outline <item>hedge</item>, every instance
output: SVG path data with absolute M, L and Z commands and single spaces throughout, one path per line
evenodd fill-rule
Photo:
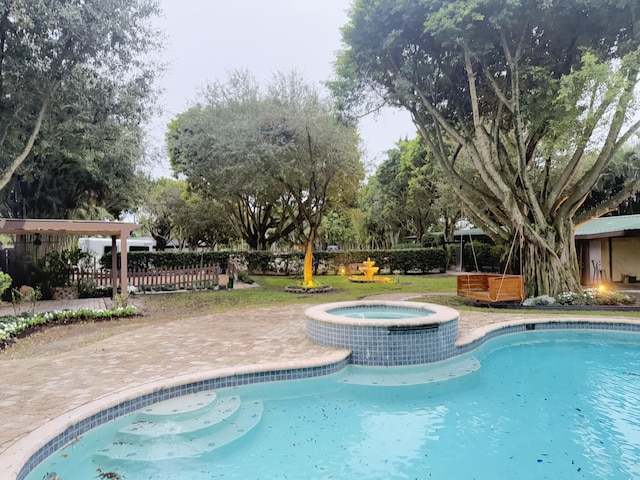
M 504 252 L 504 247 L 489 244 L 482 242 L 475 241 L 464 244 L 464 251 L 463 264 L 464 268 L 467 272 L 476 270 L 476 261 L 480 271 L 489 271 L 498 272 L 502 270 L 501 263 L 501 257 Z
M 141 252 L 128 252 L 127 257 L 128 270 L 146 271 L 152 268 L 160 269 L 167 268 L 186 268 L 195 267 L 201 265 L 210 265 L 217 264 L 225 269 L 233 252 L 151 252 L 143 251 Z M 110 270 L 112 259 L 111 254 L 107 253 L 100 260 L 101 266 L 106 270 Z M 119 270 L 121 267 L 121 256 L 118 252 L 117 266 Z
M 501 245 L 492 245 L 484 242 L 475 241 L 464 244 L 463 257 L 463 271 L 470 272 L 476 271 L 476 261 L 480 272 L 502 272 L 504 269 L 503 261 L 505 256 L 505 247 Z M 459 244 L 448 245 L 449 261 L 449 265 L 457 265 L 458 260 L 457 256 L 460 246 Z
M 129 252 L 127 257 L 129 270 L 145 271 L 151 268 L 190 268 L 205 264 L 217 264 L 224 269 L 230 260 L 238 261 L 242 269 L 254 274 L 300 274 L 303 268 L 304 254 L 300 252 L 289 252 L 285 253 L 266 251 L 242 252 Z M 404 272 L 429 272 L 434 270 L 445 271 L 447 267 L 447 252 L 440 248 L 413 248 L 401 250 L 343 250 L 331 252 L 323 251 L 314 252 L 314 274 L 323 273 L 336 273 L 341 266 L 362 262 L 371 258 L 381 270 Z M 111 265 L 111 255 L 107 254 L 100 260 L 104 269 L 109 270 Z M 120 254 L 118 254 L 118 266 L 120 269 Z

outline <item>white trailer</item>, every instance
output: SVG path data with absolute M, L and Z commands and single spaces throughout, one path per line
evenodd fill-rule
M 111 252 L 112 246 L 112 239 L 107 237 L 86 237 L 78 239 L 78 246 L 80 250 L 90 253 L 94 258 L 97 263 L 103 255 Z M 151 237 L 132 237 L 128 238 L 126 243 L 128 252 L 143 251 L 155 251 L 155 240 Z M 116 239 L 117 252 L 121 252 L 121 243 L 120 239 Z

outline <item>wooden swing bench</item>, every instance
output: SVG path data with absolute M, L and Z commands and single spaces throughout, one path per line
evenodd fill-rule
M 515 301 L 522 302 L 525 298 L 524 281 L 522 275 L 507 275 L 475 273 L 477 274 L 462 274 L 457 277 L 457 295 L 463 297 L 472 299 L 479 302 L 490 303 Z

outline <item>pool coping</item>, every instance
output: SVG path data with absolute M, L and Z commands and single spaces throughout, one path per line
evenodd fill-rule
M 607 329 L 606 326 L 626 325 L 638 327 L 638 331 L 640 331 L 640 319 L 633 319 L 622 317 L 618 318 L 614 317 L 589 317 L 589 319 L 564 317 L 560 317 L 537 319 L 534 321 L 527 319 L 518 319 L 479 327 L 464 335 L 461 335 L 455 343 L 455 346 L 463 349 L 471 347 L 476 348 L 490 337 L 492 338 L 498 333 L 506 334 L 524 331 L 536 330 L 536 327 L 561 327 L 557 329 L 566 329 L 575 326 L 576 329 Z M 617 328 L 610 328 L 611 330 L 622 331 L 637 331 Z M 547 330 L 554 328 L 543 328 Z M 512 330 L 517 329 L 517 332 Z
M 355 301 L 347 301 L 321 304 L 310 307 L 305 310 L 305 317 L 331 324 L 364 327 L 399 326 L 413 326 L 427 324 L 432 324 L 448 322 L 456 319 L 460 316 L 458 311 L 446 306 L 422 302 L 383 300 L 359 300 Z M 342 308 L 363 307 L 371 307 L 380 306 L 409 308 L 423 310 L 431 312 L 431 314 L 418 317 L 399 319 L 384 319 L 358 318 L 346 317 L 328 313 L 329 310 Z
M 7 480 L 22 480 L 44 459 L 88 430 L 120 416 L 156 402 L 199 391 L 272 381 L 309 378 L 337 372 L 349 365 L 350 350 L 336 349 L 332 354 L 314 358 L 301 358 L 296 361 L 247 365 L 214 369 L 141 384 L 135 387 L 104 396 L 73 409 L 35 429 L 21 438 L 0 454 L 0 470 L 8 475 Z M 487 341 L 502 335 L 538 330 L 581 329 L 619 331 L 640 333 L 640 319 L 608 317 L 581 319 L 577 318 L 547 317 L 540 319 L 520 319 L 496 323 L 476 328 L 467 334 L 460 336 L 455 343 L 457 351 L 451 358 L 465 354 L 481 346 Z M 120 406 L 123 410 L 118 413 L 110 411 Z

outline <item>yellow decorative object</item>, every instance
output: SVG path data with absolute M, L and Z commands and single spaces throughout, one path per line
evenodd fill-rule
M 374 267 L 376 262 L 368 258 L 366 262 L 362 262 L 364 266 L 360 267 L 359 269 L 363 274 L 365 276 L 365 280 L 370 281 L 374 281 L 373 276 L 379 271 L 379 267 Z
M 353 275 L 349 277 L 349 280 L 353 282 L 370 283 L 378 282 L 383 283 L 387 283 L 391 281 L 385 277 L 376 276 L 380 268 L 374 266 L 376 262 L 368 258 L 367 261 L 362 262 L 358 269 L 363 275 Z

